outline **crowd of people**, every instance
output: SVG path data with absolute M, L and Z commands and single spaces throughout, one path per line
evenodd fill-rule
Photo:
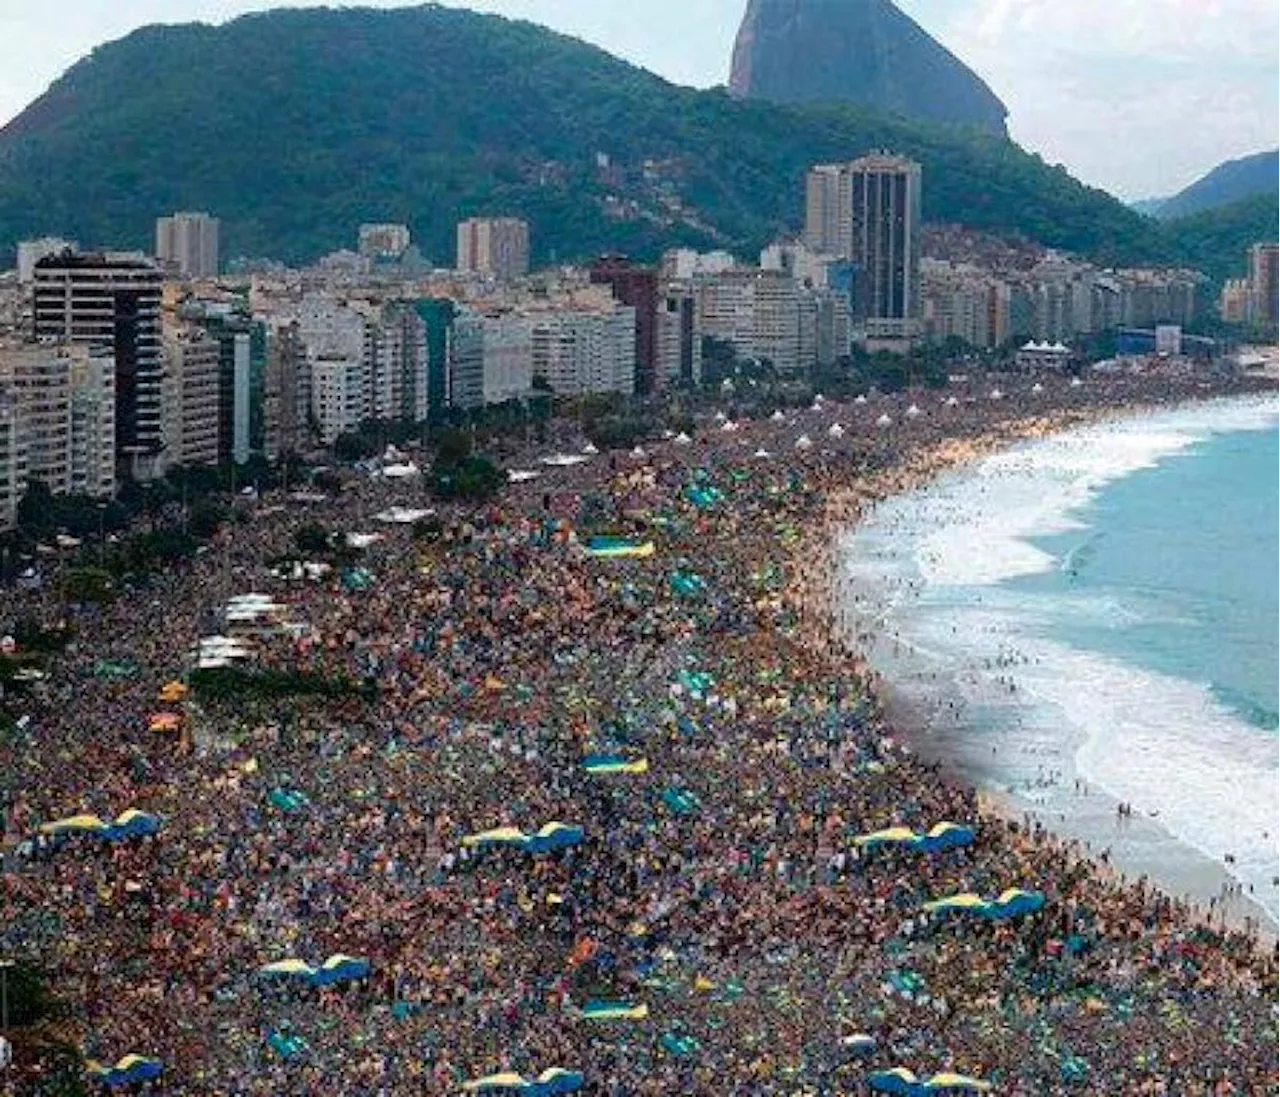
M 349 473 L 343 492 L 267 495 L 243 506 L 202 554 L 101 607 L 68 607 L 51 564 L 39 589 L 5 590 L 0 629 L 23 616 L 75 631 L 0 751 L 7 789 L 0 955 L 39 965 L 72 1010 L 67 1023 L 86 1056 L 109 1064 L 132 1052 L 164 1064 L 147 1093 L 375 1097 L 459 1093 L 467 1080 L 508 1070 L 532 1078 L 553 1066 L 582 1073 L 584 1094 L 863 1094 L 873 1070 L 956 1071 L 1010 1097 L 1079 1093 L 1244 1095 L 1276 1092 L 1276 955 L 1253 937 L 1212 926 L 1141 881 L 1124 884 L 1039 830 L 980 811 L 976 796 L 911 755 L 907 730 L 888 726 L 870 673 L 834 609 L 834 542 L 868 504 L 976 451 L 1126 404 L 1214 393 L 1121 376 L 1104 382 L 1011 384 L 997 398 L 977 387 L 809 406 L 747 421 L 728 402 L 693 433 L 623 450 L 546 464 L 547 446 L 522 455 L 524 475 L 484 506 L 431 505 L 420 482 Z M 166 683 L 188 680 L 198 639 L 229 630 L 223 608 L 248 591 L 269 594 L 292 626 L 257 631 L 248 665 L 360 683 L 342 695 L 209 697 L 196 687 L 177 705 L 157 700 Z M 157 834 L 107 843 L 89 834 L 37 839 L 42 823 L 87 812 L 109 820 L 131 807 L 160 817 Z M 966 891 L 992 898 L 1010 887 L 1041 893 L 1041 911 L 1003 921 L 923 911 L 926 901 Z M 858 846 L 857 835 L 896 825 L 924 832 L 943 820 L 975 829 L 973 844 L 936 853 Z M 356 565 L 304 570 L 295 531 L 316 524 L 363 545 Z M 259 971 L 282 958 L 318 965 L 335 953 L 368 961 L 368 976 L 324 987 Z M 544 854 L 465 838 L 503 826 L 533 833 L 553 821 L 583 830 L 580 843 Z M 438 525 L 382 523 L 374 516 L 390 505 L 435 506 Z M 152 713 L 177 712 L 177 732 L 151 730 Z M 636 551 L 593 556 L 591 535 Z M 582 1008 L 594 1000 L 627 1007 L 605 1020 Z M 597 754 L 629 763 L 605 773 L 583 766 Z M 40 1076 L 27 1073 L 20 1093 L 42 1094 Z

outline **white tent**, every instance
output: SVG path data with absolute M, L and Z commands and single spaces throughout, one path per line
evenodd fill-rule
M 798 437 L 795 443 L 795 448 L 804 450 L 811 448 L 813 443 L 807 435 L 802 434 L 802 435 Z
M 844 428 L 838 423 L 833 423 L 827 432 L 830 437 L 835 438 L 840 438 L 844 436 L 845 432 Z
M 906 411 L 906 416 L 913 418 L 918 417 L 921 413 L 919 407 L 913 403 Z
M 860 405 L 864 405 L 867 403 L 867 399 L 865 395 L 860 394 L 856 397 L 854 403 Z
M 387 465 L 382 471 L 384 476 L 393 479 L 401 479 L 414 477 L 420 475 L 420 470 L 416 464 L 409 462 L 408 463 Z
M 680 432 L 674 439 L 675 443 L 681 445 L 687 445 L 691 444 L 692 440 L 686 433 Z
M 589 456 L 579 455 L 554 454 L 540 459 L 543 464 L 556 467 L 568 467 L 584 463 L 589 460 Z
M 876 426 L 883 428 L 888 427 L 892 425 L 892 419 L 886 414 L 882 414 L 876 421 Z
M 393 506 L 378 513 L 375 517 L 378 521 L 394 524 L 412 524 L 435 513 L 433 509 Z M 375 534 L 374 538 L 382 535 Z
M 534 470 L 525 470 L 513 469 L 507 471 L 508 481 L 515 483 L 520 483 L 530 481 L 539 477 L 541 473 Z

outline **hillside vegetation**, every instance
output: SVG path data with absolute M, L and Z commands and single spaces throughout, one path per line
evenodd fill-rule
M 407 221 L 425 256 L 450 263 L 455 220 L 476 213 L 519 214 L 531 220 L 537 261 L 578 259 L 612 248 L 647 257 L 674 243 L 729 247 L 747 255 L 778 233 L 800 228 L 805 168 L 886 147 L 918 157 L 925 168 L 925 218 L 1028 237 L 1106 262 L 1154 260 L 1170 255 L 1170 246 L 1153 223 L 999 137 L 918 125 L 849 107 L 790 107 L 734 100 L 722 91 L 679 88 L 592 47 L 528 23 L 431 6 L 396 10 L 284 10 L 246 16 L 222 25 L 151 26 L 98 49 L 74 66 L 0 134 L 0 243 L 44 232 L 68 233 L 87 245 L 151 246 L 153 218 L 174 209 L 206 209 L 223 218 L 223 255 L 270 255 L 296 263 L 351 243 L 359 221 Z

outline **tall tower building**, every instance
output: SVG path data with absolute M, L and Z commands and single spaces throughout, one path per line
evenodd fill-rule
M 161 343 L 160 301 L 163 277 L 159 269 L 139 253 L 64 253 L 37 261 L 33 294 L 33 326 L 36 339 L 54 338 L 114 351 L 115 445 L 117 463 L 128 477 L 145 481 L 162 473 L 163 429 L 163 359 Z
M 1280 288 L 1278 281 L 1278 259 L 1280 255 L 1280 246 L 1273 242 L 1255 243 L 1249 250 L 1250 311 L 1252 321 L 1257 324 L 1270 326 L 1277 324 L 1278 308 L 1278 295 Z
M 219 262 L 219 221 L 204 212 L 180 212 L 156 220 L 156 257 L 162 266 L 174 269 L 181 277 L 200 278 L 217 277 Z
M 852 250 L 849 257 L 855 266 L 854 325 L 869 348 L 903 349 L 920 333 L 921 165 L 906 158 L 886 153 L 876 153 L 857 159 L 848 165 L 851 203 Z
M 459 223 L 457 230 L 457 270 L 465 272 L 491 274 L 500 279 L 517 278 L 529 271 L 529 231 L 527 222 L 514 218 L 474 218 Z
M 810 251 L 840 259 L 849 259 L 853 248 L 851 180 L 850 166 L 846 164 L 817 165 L 808 172 L 806 179 L 806 207 L 804 243 Z

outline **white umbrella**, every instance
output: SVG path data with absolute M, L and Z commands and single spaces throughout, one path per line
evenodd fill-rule
M 812 447 L 812 442 L 808 436 L 803 434 L 795 441 L 795 448 L 800 449 L 807 449 Z
M 834 423 L 828 430 L 828 435 L 833 438 L 841 438 L 845 433 L 844 428 L 838 423 Z
M 892 419 L 887 414 L 883 414 L 876 420 L 876 425 L 882 428 L 892 426 Z

